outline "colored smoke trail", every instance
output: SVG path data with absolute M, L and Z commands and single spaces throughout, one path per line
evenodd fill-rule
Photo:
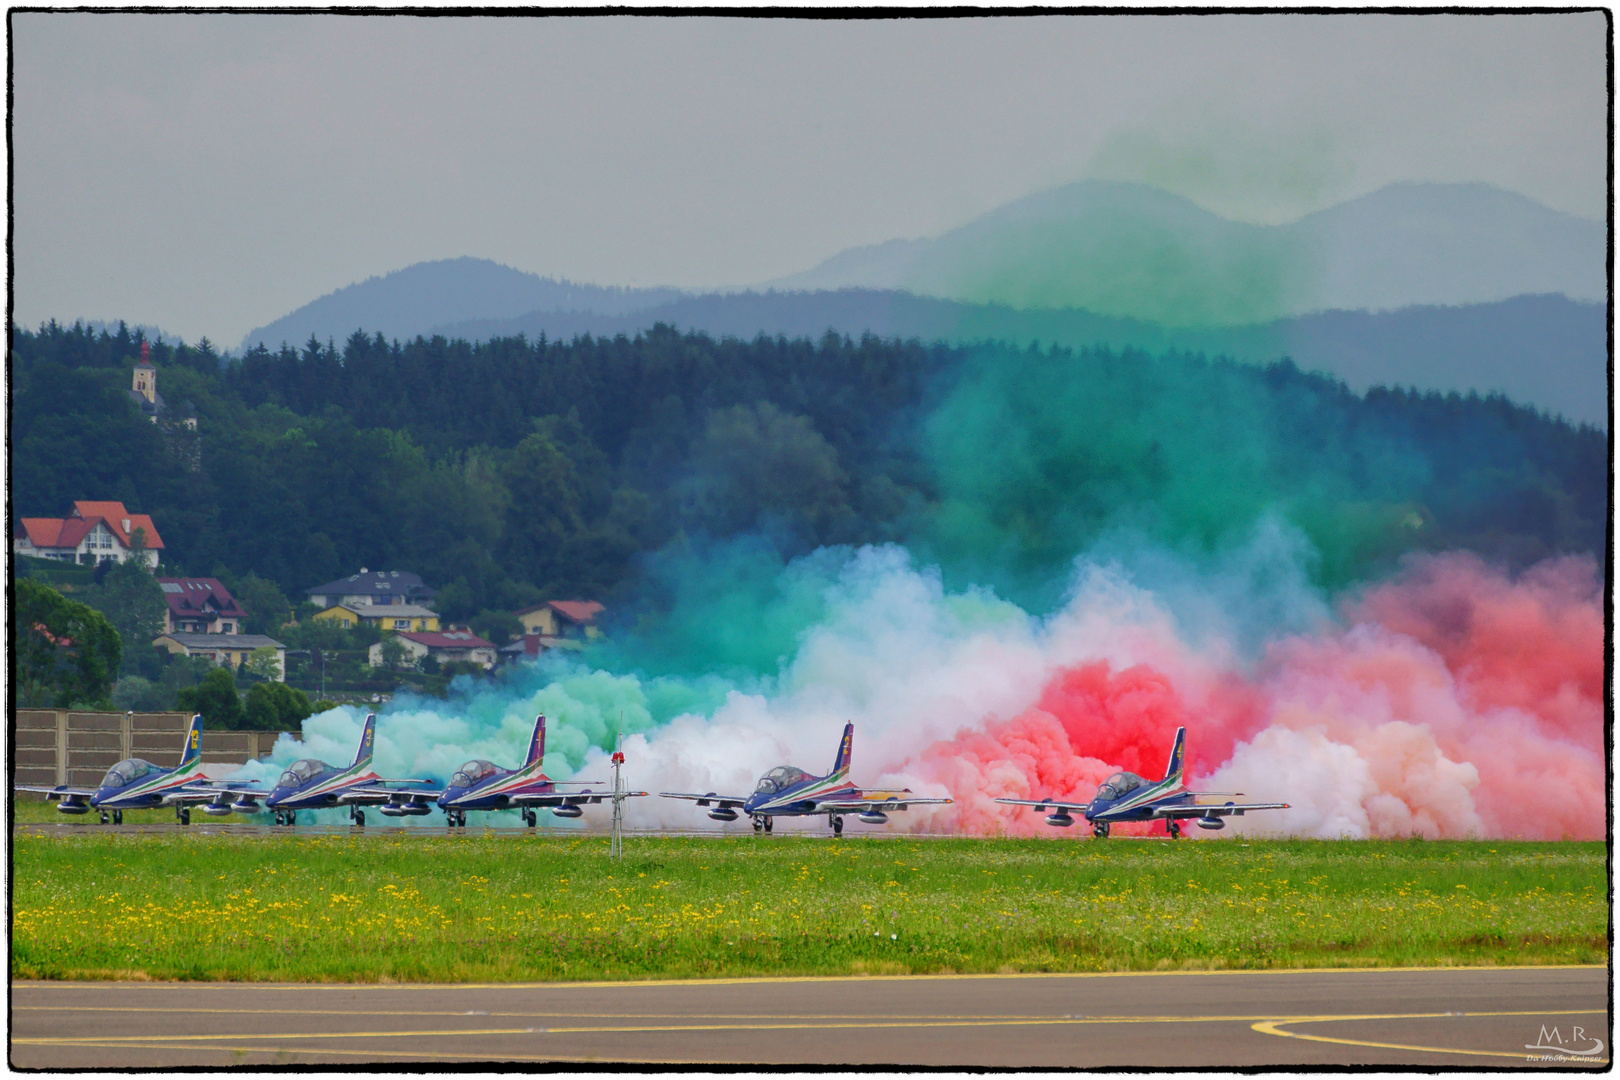
M 1157 779 L 1176 726 L 1188 726 L 1188 783 L 1295 807 L 1233 820 L 1232 831 L 1314 836 L 1449 836 L 1600 837 L 1605 829 L 1601 595 L 1596 566 L 1589 558 L 1552 559 L 1513 577 L 1465 553 L 1410 558 L 1395 577 L 1329 605 L 1309 584 L 1288 527 L 1268 519 L 1241 545 L 1201 562 L 1144 545 L 1104 542 L 1076 564 L 1066 603 L 1039 619 L 984 589 L 947 590 L 940 573 L 896 546 L 821 550 L 755 582 L 757 611 L 733 610 L 739 619 L 757 618 L 788 644 L 775 671 L 733 665 L 726 674 L 637 674 L 623 644 L 611 672 L 558 660 L 442 701 L 402 698 L 379 713 L 377 769 L 387 775 L 444 777 L 469 756 L 515 767 L 536 711 L 552 717 L 546 769 L 552 776 L 607 780 L 606 752 L 621 716 L 634 787 L 747 794 L 763 771 L 786 762 L 825 772 L 844 721 L 856 722 L 853 781 L 952 796 L 956 804 L 900 814 L 888 829 L 1057 835 L 1034 813 L 993 804 L 996 795 L 1087 800 L 1100 780 L 1121 767 Z M 257 775 L 269 776 L 306 751 L 339 765 L 349 760 L 361 717 L 347 708 L 307 720 L 304 745 L 285 739 Z M 632 826 L 723 829 L 690 804 L 651 798 L 628 804 Z M 822 829 L 821 819 L 779 826 Z
M 1085 799 L 1115 766 L 1158 779 L 1173 727 L 1187 724 L 1189 784 L 1292 804 L 1294 809 L 1231 822 L 1238 832 L 1322 836 L 1510 836 L 1544 839 L 1601 837 L 1605 826 L 1602 681 L 1603 627 L 1595 563 L 1582 557 L 1540 563 L 1514 582 L 1467 553 L 1412 558 L 1403 574 L 1346 605 L 1347 627 L 1326 633 L 1276 641 L 1252 674 L 1202 672 L 1172 663 L 1115 670 L 1096 662 L 1057 671 L 1028 710 L 923 750 L 914 767 L 959 792 L 963 805 L 934 815 L 934 824 L 984 831 L 994 828 L 1002 810 L 989 801 L 999 795 Z

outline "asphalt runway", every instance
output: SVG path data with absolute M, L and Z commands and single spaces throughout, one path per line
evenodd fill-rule
M 1610 1004 L 1607 968 L 1565 967 L 1070 975 L 940 976 L 506 985 L 12 982 L 10 1061 L 14 1067 L 80 1069 L 376 1063 L 593 1063 L 768 1066 L 816 1065 L 1041 1068 L 1192 1067 L 1206 1069 L 1344 1064 L 1398 1067 L 1603 1067 L 1609 1062 Z

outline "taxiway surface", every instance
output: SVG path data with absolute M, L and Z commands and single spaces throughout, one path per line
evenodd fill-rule
M 340 1063 L 629 1063 L 1005 1067 L 1305 1067 L 1335 1063 L 1395 1067 L 1600 1067 L 1609 1061 L 1609 981 L 1604 967 L 1555 967 L 1069 975 L 940 976 L 501 985 L 13 982 L 10 1054 L 14 1067 L 72 1069 Z

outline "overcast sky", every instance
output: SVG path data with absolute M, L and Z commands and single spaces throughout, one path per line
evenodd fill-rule
M 1606 208 L 1605 22 L 1601 15 L 1083 16 L 849 22 L 702 18 L 457 18 L 13 13 L 15 316 L 19 322 L 122 318 L 233 347 L 245 332 L 336 288 L 428 259 L 474 254 L 532 272 L 609 285 L 743 286 L 803 269 L 850 245 L 941 233 L 1013 198 L 1086 177 L 1143 180 L 1175 190 L 1222 214 L 1254 221 L 1283 221 L 1398 180 L 1483 181 L 1520 192 L 1562 211 L 1600 219 Z

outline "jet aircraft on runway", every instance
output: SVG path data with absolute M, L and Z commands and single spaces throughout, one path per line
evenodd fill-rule
M 188 726 L 179 766 L 169 771 L 142 759 L 127 759 L 114 764 L 96 789 L 78 788 L 63 785 L 52 787 L 20 785 L 13 790 L 45 793 L 52 800 L 59 800 L 58 811 L 65 814 L 87 814 L 92 807 L 100 812 L 101 824 L 121 824 L 124 809 L 147 809 L 173 805 L 180 824 L 190 824 L 190 807 L 200 805 L 205 813 L 213 816 L 254 812 L 259 808 L 254 799 L 261 794 L 251 782 L 210 781 L 202 772 L 200 741 L 203 717 L 196 713 Z
M 315 759 L 302 759 L 289 766 L 265 800 L 265 806 L 274 811 L 276 824 L 294 825 L 296 810 L 348 806 L 352 823 L 363 827 L 365 820 L 362 805 L 400 806 L 394 817 L 403 814 L 424 815 L 431 812 L 431 805 L 415 801 L 415 792 L 390 786 L 432 783 L 427 779 L 384 779 L 372 771 L 375 715 L 367 714 L 354 763 L 343 770 Z
M 790 765 L 779 766 L 761 778 L 754 793 L 748 796 L 662 792 L 661 797 L 696 801 L 698 806 L 710 807 L 709 818 L 727 822 L 737 820 L 739 809 L 751 817 L 755 832 L 772 832 L 774 817 L 827 815 L 835 836 L 842 833 L 844 814 L 855 814 L 864 824 L 884 824 L 890 812 L 906 810 L 909 805 L 952 803 L 950 798 L 917 798 L 907 789 L 897 791 L 858 788 L 848 781 L 854 725 L 850 722 L 845 728 L 832 770 L 827 776 L 814 776 Z
M 1031 806 L 1037 811 L 1052 810 L 1046 822 L 1054 827 L 1068 827 L 1075 823 L 1070 811 L 1082 811 L 1096 838 L 1107 838 L 1112 823 L 1165 820 L 1170 838 L 1180 838 L 1180 822 L 1191 819 L 1206 831 L 1225 828 L 1223 818 L 1229 815 L 1241 816 L 1249 810 L 1288 809 L 1289 803 L 1207 803 L 1198 800 L 1242 795 L 1242 793 L 1192 792 L 1183 788 L 1185 727 L 1177 728 L 1164 780 L 1152 784 L 1131 772 L 1118 772 L 1107 779 L 1089 803 L 1070 802 L 1048 798 L 1040 800 L 997 798 L 996 802 L 1012 805 Z
M 577 818 L 583 815 L 582 805 L 613 799 L 612 791 L 565 790 L 600 781 L 553 781 L 542 772 L 545 742 L 545 716 L 539 715 L 536 721 L 525 762 L 518 770 L 507 770 L 481 759 L 470 760 L 455 773 L 443 792 L 403 792 L 400 798 L 414 804 L 417 800 L 434 801 L 444 810 L 450 827 L 466 826 L 466 812 L 519 809 L 526 825 L 533 829 L 537 823 L 536 807 L 548 807 L 556 817 Z M 381 813 L 392 816 L 414 812 L 397 803 L 382 806 Z M 647 791 L 624 792 L 627 797 L 647 796 Z

